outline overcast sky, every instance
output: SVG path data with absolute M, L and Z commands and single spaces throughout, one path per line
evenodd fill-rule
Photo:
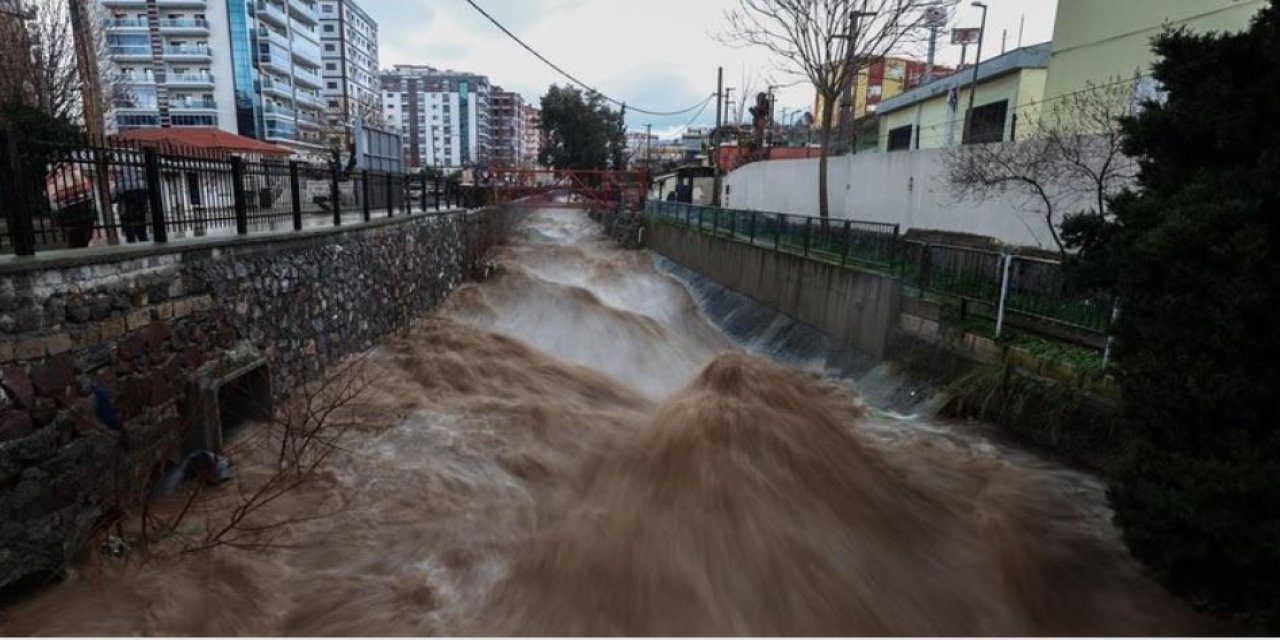
M 741 88 L 748 79 L 754 91 L 763 91 L 770 78 L 777 84 L 795 82 L 795 78 L 779 73 L 767 54 L 758 50 L 734 48 L 718 42 L 726 10 L 737 5 L 737 0 L 475 0 L 487 11 L 553 62 L 612 97 L 652 111 L 675 111 L 699 103 L 715 91 L 716 66 L 724 66 L 727 86 Z M 381 64 L 385 69 L 397 64 L 424 64 L 487 75 L 493 83 L 518 92 L 534 104 L 552 83 L 565 83 L 564 79 L 505 36 L 462 0 L 358 0 L 380 25 Z M 1000 53 L 1002 35 L 1007 29 L 1009 50 L 1017 46 L 1020 21 L 1025 17 L 1022 43 L 1028 45 L 1051 40 L 1056 0 L 986 0 L 990 7 L 983 59 Z M 714 123 L 714 108 L 708 108 L 699 116 L 658 117 L 629 112 L 628 126 L 641 129 L 648 123 L 665 136 L 678 132 L 692 120 L 695 126 Z M 779 91 L 778 108 L 812 110 L 813 90 L 805 82 Z M 952 26 L 978 26 L 981 11 L 964 0 Z M 951 65 L 959 62 L 959 47 L 942 46 L 938 62 Z

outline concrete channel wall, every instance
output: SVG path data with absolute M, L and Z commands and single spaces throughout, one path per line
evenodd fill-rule
M 489 212 L 414 215 L 337 228 L 48 253 L 0 262 L 0 589 L 28 577 L 57 573 L 111 519 L 140 500 L 160 469 L 193 444 L 192 430 L 220 427 L 219 384 L 252 370 L 255 397 L 271 404 L 329 365 L 373 346 L 378 340 L 434 308 L 463 278 L 470 227 Z
M 812 326 L 835 338 L 844 346 L 878 360 L 885 357 L 891 334 L 897 326 L 901 309 L 901 283 L 893 277 L 817 262 L 803 257 L 664 225 L 651 225 L 647 244 L 651 249 L 675 262 L 779 312 Z

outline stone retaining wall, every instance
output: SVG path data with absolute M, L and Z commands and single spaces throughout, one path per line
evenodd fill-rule
M 251 350 L 260 353 L 270 365 L 273 391 L 278 397 L 329 364 L 370 347 L 379 339 L 433 308 L 463 279 L 466 231 L 484 212 L 456 213 L 375 221 L 342 229 L 320 229 L 297 233 L 90 250 L 0 263 L 0 588 L 28 577 L 58 572 L 104 522 L 142 492 L 161 464 L 178 453 L 189 423 L 182 414 L 188 386 L 197 370 Z

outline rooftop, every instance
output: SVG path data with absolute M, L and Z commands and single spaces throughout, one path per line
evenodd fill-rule
M 1048 66 L 1052 42 L 1046 42 L 1013 50 L 978 64 L 978 79 L 979 83 L 1025 69 L 1042 69 Z M 947 93 L 973 81 L 973 68 L 966 68 L 882 101 L 877 108 L 877 113 L 882 115 L 905 108 Z
M 211 127 L 183 127 L 179 128 L 157 128 L 128 130 L 117 136 L 120 141 L 143 143 L 156 143 L 179 152 L 184 149 L 221 154 L 255 154 L 277 156 L 287 156 L 293 153 L 289 149 L 252 138 L 242 136 Z

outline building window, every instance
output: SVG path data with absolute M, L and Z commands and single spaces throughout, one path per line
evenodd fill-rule
M 906 150 L 910 149 L 912 139 L 913 125 L 906 125 L 889 130 L 888 135 L 887 150 L 891 151 Z
M 987 104 L 973 109 L 964 136 L 964 144 L 978 144 L 1000 142 L 1004 140 L 1004 135 L 1008 109 L 1008 101 L 1004 100 L 999 102 Z
M 329 33 L 333 33 L 334 31 L 334 26 L 330 24 L 326 24 L 325 26 L 324 24 L 324 32 Z

